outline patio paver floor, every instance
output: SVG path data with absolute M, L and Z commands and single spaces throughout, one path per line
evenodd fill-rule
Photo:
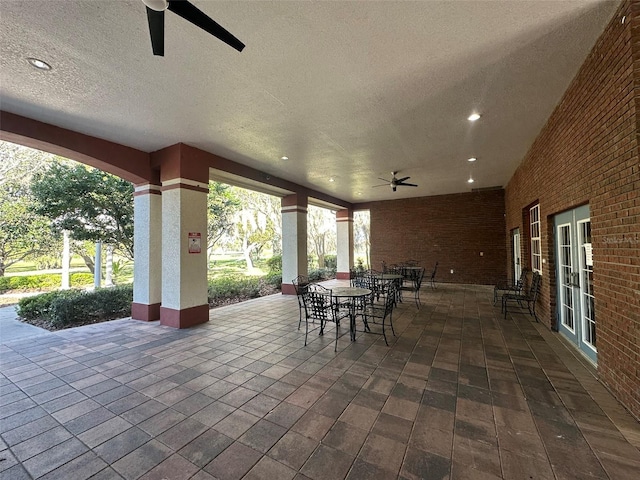
M 594 369 L 565 345 L 559 337 L 521 313 L 503 321 L 499 307 L 493 307 L 491 287 L 440 284 L 437 290 L 423 289 L 421 310 L 408 300 L 394 311 L 395 337 L 387 348 L 381 336 L 359 333 L 355 344 L 341 336 L 336 354 L 332 326 L 324 338 L 310 333 L 308 346 L 304 348 L 304 325 L 299 331 L 297 298 L 277 295 L 212 310 L 209 323 L 183 331 L 127 319 L 66 330 L 33 338 L 2 342 L 0 350 L 0 479 L 216 479 L 481 479 L 635 479 L 640 471 L 640 425 L 597 380 Z

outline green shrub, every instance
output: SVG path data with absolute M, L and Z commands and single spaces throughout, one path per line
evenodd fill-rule
M 268 269 L 269 274 L 280 272 L 282 271 L 282 256 L 280 255 L 275 255 L 266 261 L 266 262 Z
M 230 298 L 239 297 L 258 298 L 260 290 L 260 277 L 226 276 L 210 280 L 208 287 L 208 297 L 209 303 L 213 303 Z
M 44 274 L 6 277 L 0 277 L 0 291 L 15 290 L 40 290 L 56 288 L 60 287 L 61 283 L 61 274 Z M 92 273 L 70 273 L 70 284 L 72 287 L 90 285 L 94 282 Z
M 51 305 L 54 300 L 62 296 L 71 296 L 75 295 L 80 291 L 76 290 L 67 290 L 65 291 L 54 291 L 21 299 L 18 304 L 17 313 L 19 316 L 28 320 L 42 319 L 49 320 L 50 316 Z
M 271 272 L 264 277 L 264 279 L 266 283 L 275 287 L 279 289 L 281 289 L 282 283 L 282 273 L 280 272 Z
M 28 320 L 39 319 L 47 320 L 58 327 L 91 321 L 119 318 L 130 316 L 133 293 L 132 284 L 110 288 L 98 289 L 94 291 L 85 291 L 76 289 L 56 291 L 21 299 L 18 305 L 18 315 Z
M 335 271 L 337 268 L 337 255 L 325 255 L 325 268 Z
M 330 272 L 328 269 L 322 269 L 318 268 L 318 269 L 309 270 L 308 275 L 309 281 L 315 282 L 332 278 L 331 270 Z

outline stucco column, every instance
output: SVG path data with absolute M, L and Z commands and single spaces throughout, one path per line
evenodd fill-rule
M 160 158 L 162 191 L 162 304 L 160 308 L 160 321 L 162 325 L 178 328 L 184 328 L 207 322 L 209 318 L 209 309 L 207 297 L 207 216 L 208 166 L 192 156 L 192 148 L 179 144 L 155 153 Z
M 295 289 L 292 282 L 298 275 L 308 275 L 307 244 L 307 221 L 308 197 L 295 194 L 282 198 L 282 294 L 288 294 L 295 295 Z
M 161 294 L 161 233 L 162 225 L 161 194 L 160 185 L 150 184 L 136 185 L 134 193 L 134 266 L 133 299 L 131 314 L 133 319 L 148 321 L 158 320 L 160 316 Z
M 353 265 L 354 257 L 353 212 L 348 209 L 337 211 L 336 214 L 337 238 L 337 264 L 336 279 L 350 279 L 350 269 Z

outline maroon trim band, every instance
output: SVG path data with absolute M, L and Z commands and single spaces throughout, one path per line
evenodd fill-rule
M 145 304 L 133 302 L 131 305 L 131 318 L 136 320 L 147 321 L 154 321 L 160 319 L 160 309 L 161 305 L 160 303 L 152 304 Z
M 209 305 L 207 304 L 180 310 L 171 309 L 166 307 L 160 307 L 160 323 L 163 325 L 175 328 L 186 328 L 208 322 L 209 318 Z
M 167 185 L 162 187 L 162 191 L 166 191 L 174 189 L 183 189 L 201 192 L 203 193 L 207 193 L 209 192 L 208 188 L 205 188 L 187 184 L 181 183 L 175 183 L 177 184 L 173 184 Z
M 283 209 L 281 211 L 282 214 L 289 213 L 308 213 L 308 210 L 305 208 L 293 208 L 287 207 L 289 208 Z
M 284 282 L 281 286 L 281 293 L 284 295 L 296 295 L 296 293 L 295 288 L 293 284 L 284 284 Z
M 155 190 L 146 190 L 134 191 L 133 195 L 134 197 L 138 196 L 151 195 L 160 195 L 163 193 L 159 190 L 153 189 Z

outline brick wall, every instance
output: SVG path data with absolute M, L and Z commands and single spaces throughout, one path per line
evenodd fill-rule
M 383 259 L 388 265 L 413 258 L 426 268 L 426 274 L 430 274 L 435 262 L 439 262 L 437 282 L 492 284 L 505 276 L 505 264 L 506 252 L 502 233 L 505 229 L 504 212 L 504 190 L 481 192 L 414 198 L 391 201 L 373 202 L 369 204 L 371 228 L 371 260 L 373 269 L 381 269 Z
M 594 268 L 594 285 L 599 375 L 601 379 L 633 414 L 640 418 L 640 180 L 638 146 L 639 119 L 637 112 L 640 82 L 640 3 L 625 1 L 599 39 L 507 186 L 505 195 L 507 243 L 509 230 L 519 226 L 523 236 L 524 258 L 529 259 L 528 227 L 524 220 L 523 208 L 539 200 L 544 264 L 542 294 L 538 306 L 542 321 L 549 326 L 555 326 L 555 267 L 553 215 L 582 204 L 590 204 Z M 626 23 L 620 22 L 624 14 Z

